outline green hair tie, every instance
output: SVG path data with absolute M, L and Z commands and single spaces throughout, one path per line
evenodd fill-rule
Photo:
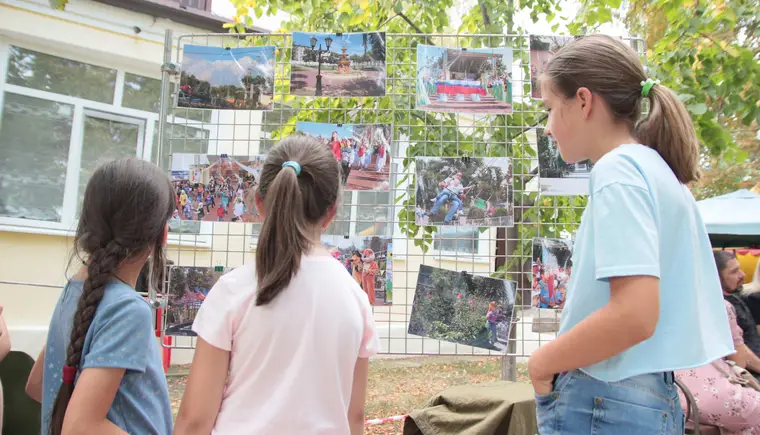
M 641 95 L 646 98 L 649 96 L 649 92 L 656 84 L 660 84 L 658 80 L 654 80 L 650 78 L 647 78 L 647 80 L 641 82 L 642 89 L 641 91 Z

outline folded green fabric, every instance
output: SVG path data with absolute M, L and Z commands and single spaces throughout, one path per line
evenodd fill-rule
M 423 409 L 413 411 L 405 421 L 403 435 L 532 435 L 538 433 L 533 389 L 530 384 L 501 381 L 499 382 L 457 386 L 441 391 L 430 399 Z

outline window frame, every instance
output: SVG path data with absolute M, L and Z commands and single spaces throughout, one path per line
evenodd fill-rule
M 61 221 L 56 222 L 0 216 L 0 231 L 17 232 L 63 236 L 74 236 L 77 224 L 76 213 L 82 152 L 84 144 L 83 138 L 86 115 L 134 124 L 144 123 L 139 129 L 142 134 L 135 146 L 135 156 L 141 159 L 150 160 L 154 146 L 159 146 L 154 141 L 155 125 L 160 119 L 160 114 L 122 106 L 125 73 L 129 73 L 159 80 L 155 75 L 145 75 L 144 72 L 134 71 L 121 65 L 108 66 L 72 55 L 10 38 L 0 36 L 0 129 L 2 125 L 2 114 L 6 93 L 29 98 L 34 98 L 73 106 L 72 126 L 67 159 L 66 175 L 62 205 Z M 11 45 L 13 46 L 75 61 L 117 70 L 113 99 L 109 104 L 6 83 Z M 212 222 L 202 222 L 199 235 L 189 234 L 169 233 L 169 244 L 180 245 L 210 247 L 213 233 Z M 208 131 L 210 138 L 215 132 L 208 125 L 189 119 L 168 115 L 167 124 L 187 125 Z

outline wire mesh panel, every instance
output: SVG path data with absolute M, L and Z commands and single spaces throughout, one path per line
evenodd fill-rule
M 191 154 L 248 158 L 248 164 L 273 147 L 279 139 L 294 134 L 303 121 L 336 125 L 390 125 L 389 189 L 385 190 L 345 190 L 336 218 L 325 232 L 336 241 L 377 236 L 391 246 L 384 258 L 385 268 L 375 285 L 374 317 L 384 353 L 414 355 L 477 355 L 504 354 L 523 357 L 556 336 L 559 308 L 536 308 L 532 264 L 535 238 L 572 239 L 586 202 L 585 196 L 576 192 L 550 191 L 559 183 L 584 184 L 582 173 L 591 167 L 562 168 L 548 191 L 540 173 L 551 170 L 539 164 L 540 153 L 550 152 L 538 145 L 545 139 L 540 128 L 547 118 L 538 99 L 531 98 L 531 49 L 528 35 L 457 35 L 385 34 L 386 96 L 373 97 L 299 97 L 291 95 L 292 57 L 303 57 L 290 34 L 205 35 L 181 35 L 166 68 L 165 82 L 168 93 L 161 110 L 166 116 L 159 147 L 154 147 L 153 160 L 175 177 L 172 155 Z M 517 290 L 510 330 L 496 330 L 495 347 L 459 344 L 456 339 L 425 338 L 408 332 L 418 280 L 426 267 L 439 268 L 472 277 L 502 278 L 513 282 Z M 259 103 L 271 110 L 246 110 L 235 107 L 219 110 L 203 110 L 177 106 L 181 90 L 177 72 L 183 68 L 183 49 L 190 45 L 206 47 L 275 47 L 273 95 L 259 97 Z M 509 191 L 504 199 L 486 196 L 477 205 L 483 213 L 466 225 L 417 225 L 421 212 L 416 196 L 425 190 L 416 165 L 417 157 L 508 162 Z M 435 99 L 421 102 L 418 97 L 431 84 L 419 82 L 418 45 L 450 49 L 452 53 L 476 53 L 495 48 L 509 53 L 507 64 L 500 66 L 509 76 L 498 97 L 510 103 L 498 113 L 469 108 L 470 113 L 457 113 L 456 105 L 462 102 L 460 95 L 447 100 L 431 90 Z M 206 215 L 173 222 L 168 255 L 173 266 L 231 268 L 253 261 L 260 222 L 228 222 Z M 159 297 L 169 312 L 184 295 L 181 288 L 174 295 L 167 280 Z M 168 347 L 193 348 L 195 337 L 176 337 Z M 631 40 L 631 44 L 643 58 L 643 41 Z M 172 315 L 163 315 L 163 333 L 169 328 Z M 434 107 L 441 101 L 449 102 L 450 112 Z M 484 103 L 493 94 L 467 99 Z M 500 207 L 512 218 L 497 220 Z M 450 62 L 466 62 L 465 55 Z M 432 110 L 418 110 L 424 102 Z M 481 323 L 462 327 L 483 328 Z M 534 55 L 534 65 L 543 58 Z M 373 177 L 367 170 L 361 177 Z M 339 58 L 341 48 L 333 48 Z M 467 81 L 467 77 L 449 77 Z

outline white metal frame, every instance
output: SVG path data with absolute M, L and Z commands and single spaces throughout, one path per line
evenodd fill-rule
M 150 159 L 154 144 L 155 123 L 159 120 L 159 114 L 121 106 L 125 73 L 131 71 L 120 66 L 107 66 L 91 62 L 80 57 L 57 54 L 54 50 L 44 49 L 36 45 L 0 37 L 0 127 L 2 123 L 2 109 L 6 93 L 71 105 L 74 108 L 64 191 L 62 216 L 60 222 L 48 222 L 40 220 L 0 217 L 0 231 L 71 236 L 76 228 L 76 212 L 81 164 L 85 115 L 120 122 L 135 124 L 139 126 L 138 141 L 135 145 L 135 155 L 139 158 Z M 111 104 L 93 101 L 6 83 L 7 69 L 11 45 L 51 55 L 117 70 L 113 100 Z M 205 228 L 202 223 L 200 235 L 178 234 L 170 234 L 169 243 L 210 248 L 212 228 L 209 222 Z M 171 117 L 171 123 L 180 125 L 184 124 L 209 131 L 209 137 L 213 137 L 213 131 L 206 126 L 183 118 Z M 150 78 L 159 79 L 158 74 Z

